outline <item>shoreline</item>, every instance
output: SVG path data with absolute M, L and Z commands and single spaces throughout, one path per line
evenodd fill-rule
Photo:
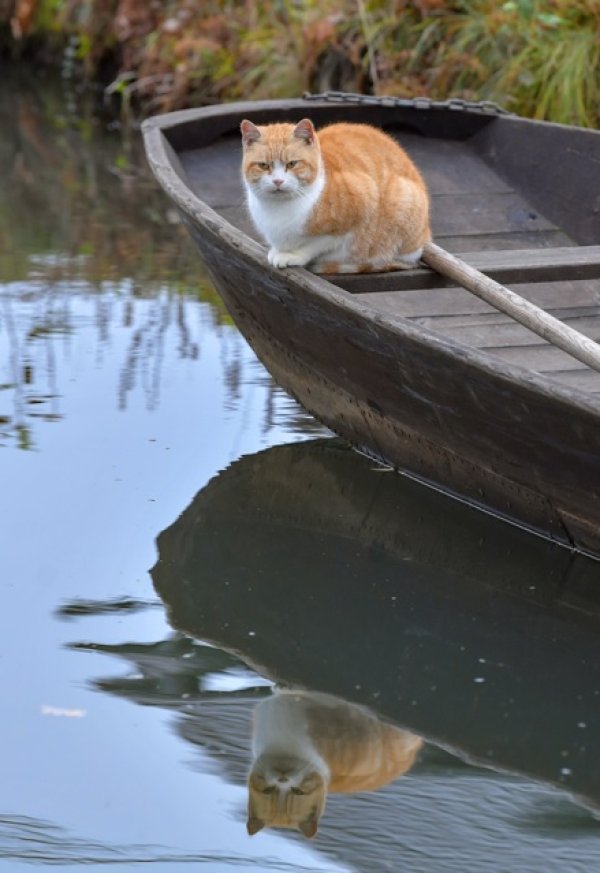
M 276 7 L 253 0 L 243 2 L 171 0 L 159 3 L 145 0 L 0 0 L 0 58 L 57 68 L 63 76 L 104 91 L 106 98 L 124 118 L 142 118 L 159 112 L 242 99 L 290 98 L 304 93 L 334 90 L 389 96 L 490 100 L 522 116 L 582 126 L 600 128 L 600 10 L 587 0 L 516 0 L 499 5 L 493 0 L 309 0 L 300 3 L 283 0 Z

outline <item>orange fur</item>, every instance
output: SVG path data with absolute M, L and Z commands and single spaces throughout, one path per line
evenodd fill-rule
M 425 243 L 431 240 L 428 193 L 421 175 L 406 153 L 390 136 L 371 126 L 345 123 L 332 124 L 316 133 L 310 121 L 306 119 L 297 125 L 281 123 L 257 127 L 246 121 L 241 125 L 244 144 L 243 173 L 249 195 L 250 210 L 257 226 L 270 244 L 269 260 L 276 266 L 308 265 L 319 272 L 361 272 L 402 268 L 415 265 Z M 308 214 L 299 213 L 297 225 L 293 224 L 294 208 L 299 210 L 313 196 Z M 286 237 L 280 230 L 283 216 L 291 229 Z M 273 197 L 273 185 L 283 188 Z
M 351 124 L 334 124 L 319 132 L 319 141 L 326 170 L 326 185 L 309 224 L 309 232 L 313 234 L 333 233 L 338 235 L 353 229 L 355 236 L 352 253 L 354 261 L 368 263 L 391 260 L 396 256 L 412 252 L 422 247 L 431 237 L 428 216 L 428 194 L 424 183 L 417 169 L 406 153 L 391 137 L 371 126 Z
M 370 710 L 327 694 L 289 689 L 277 691 L 257 705 L 255 712 L 253 742 L 254 759 L 248 782 L 248 833 L 253 834 L 267 826 L 299 829 L 309 838 L 316 833 L 329 793 L 347 793 L 374 790 L 400 777 L 412 767 L 423 742 L 420 737 L 382 721 Z

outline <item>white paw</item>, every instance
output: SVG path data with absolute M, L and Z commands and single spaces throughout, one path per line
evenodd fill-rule
M 278 268 L 283 268 L 293 266 L 304 266 L 308 261 L 306 256 L 299 252 L 284 252 L 273 249 L 270 249 L 268 253 L 268 260 L 270 264 Z

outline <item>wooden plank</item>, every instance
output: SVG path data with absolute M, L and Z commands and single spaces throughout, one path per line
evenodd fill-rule
M 592 393 L 600 393 L 600 375 L 596 372 L 582 365 L 580 369 L 561 370 L 552 372 L 552 377 L 571 388 Z
M 598 199 L 600 164 L 600 131 L 586 130 L 550 123 L 538 123 L 528 126 L 522 124 L 520 119 L 507 117 L 479 132 L 470 142 L 492 170 L 500 174 L 551 221 L 567 229 L 570 235 L 580 244 L 596 244 L 600 236 L 600 203 Z
M 575 360 L 561 350 L 556 349 L 524 327 L 518 325 L 508 316 L 461 288 L 452 288 L 384 294 L 359 295 L 364 301 L 389 314 L 408 316 L 411 321 L 471 347 L 483 348 L 488 353 L 518 366 L 529 367 L 554 378 L 571 388 L 589 392 L 600 392 L 600 374 Z M 586 325 L 591 332 L 596 328 L 596 336 L 600 337 L 600 283 L 587 280 L 546 284 L 522 284 L 514 287 L 524 296 L 530 297 L 541 306 L 552 302 L 562 304 L 562 308 L 549 308 L 550 313 L 580 329 Z M 427 315 L 408 315 L 408 311 L 421 312 L 425 309 L 434 313 Z M 598 302 L 589 304 L 595 298 Z
M 560 321 L 507 287 L 496 282 L 450 253 L 431 242 L 425 245 L 423 253 L 423 261 L 441 273 L 450 277 L 465 287 L 472 293 L 509 315 L 532 331 L 600 372 L 600 345 L 594 340 Z
M 432 330 L 436 330 L 443 333 L 446 329 L 450 330 L 461 327 L 490 327 L 494 325 L 503 325 L 514 324 L 514 320 L 504 313 L 491 309 L 484 312 L 468 314 L 446 315 L 438 315 L 409 318 L 412 322 Z M 573 307 L 557 309 L 545 309 L 548 313 L 562 320 L 573 319 L 580 317 L 592 317 L 600 314 L 600 306 L 587 306 L 585 307 Z
M 459 287 L 362 294 L 355 295 L 360 301 L 386 313 L 409 318 L 447 316 L 464 316 L 496 312 L 493 307 Z M 600 310 L 600 280 L 589 280 L 543 283 L 517 283 L 511 286 L 516 292 L 538 306 L 547 310 L 560 317 L 560 309 L 592 307 L 593 311 L 586 313 L 591 315 Z
M 549 343 L 544 343 L 540 345 L 533 344 L 529 346 L 523 345 L 510 346 L 510 345 L 493 348 L 486 348 L 484 352 L 497 359 L 501 359 L 513 365 L 543 374 L 552 376 L 556 373 L 567 371 L 572 371 L 577 362 L 567 353 Z M 582 363 L 582 369 L 587 369 Z
M 547 341 L 524 326 L 509 320 L 502 323 L 491 324 L 487 323 L 482 324 L 454 326 L 447 326 L 440 332 L 456 341 L 468 346 L 486 350 L 505 346 L 509 347 L 543 345 Z M 561 323 L 575 330 L 592 339 L 596 340 L 600 338 L 600 314 L 590 317 L 581 316 L 561 319 Z
M 519 194 L 512 192 L 492 193 L 488 192 L 466 193 L 461 192 L 448 197 L 431 197 L 431 220 L 434 239 L 444 235 L 467 235 L 485 233 L 512 232 L 533 232 L 553 230 L 555 226 L 540 213 L 533 209 Z
M 600 246 L 571 246 L 548 249 L 538 249 L 479 251 L 463 253 L 459 256 L 469 264 L 499 282 L 506 284 L 526 282 L 592 278 L 600 278 Z M 411 270 L 375 274 L 371 276 L 359 275 L 349 275 L 330 278 L 339 287 L 343 287 L 352 293 L 391 292 L 404 289 L 449 287 L 456 284 L 451 280 L 428 269 L 420 268 Z
M 529 231 L 480 234 L 467 236 L 450 234 L 439 234 L 436 239 L 446 250 L 456 253 L 490 250 L 545 248 L 574 245 L 574 241 L 562 230 L 555 229 L 546 231 Z
M 432 197 L 440 194 L 479 193 L 511 193 L 514 189 L 472 149 L 469 142 L 440 139 L 429 139 L 409 133 L 398 133 L 393 130 L 387 130 L 409 154 L 425 177 Z
M 550 250 L 496 251 L 492 253 L 474 252 L 471 257 L 462 255 L 463 259 L 477 268 L 495 271 L 504 271 L 503 276 L 518 275 L 524 270 L 528 280 L 548 279 L 556 272 L 558 278 L 565 278 L 564 270 L 574 269 L 576 274 L 567 278 L 600 277 L 600 245 L 592 246 L 577 246 L 561 247 Z

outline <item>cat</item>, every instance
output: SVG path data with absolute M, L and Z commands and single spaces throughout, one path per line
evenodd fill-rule
M 253 761 L 248 780 L 248 808 L 247 831 L 252 836 L 266 826 L 298 829 L 309 839 L 316 834 L 329 792 L 352 792 L 373 790 L 397 778 L 410 769 L 422 744 L 420 737 L 383 722 L 367 709 L 327 694 L 293 690 L 277 690 L 259 703 L 254 712 L 253 739 Z
M 280 123 L 258 126 L 246 119 L 241 124 L 243 149 L 242 172 L 250 215 L 257 229 L 269 245 L 268 260 L 274 267 L 305 266 L 318 273 L 354 273 L 412 268 L 419 262 L 424 244 L 431 239 L 428 192 L 420 173 L 406 153 L 390 136 L 369 125 L 335 123 L 316 132 L 310 118 L 296 123 Z

